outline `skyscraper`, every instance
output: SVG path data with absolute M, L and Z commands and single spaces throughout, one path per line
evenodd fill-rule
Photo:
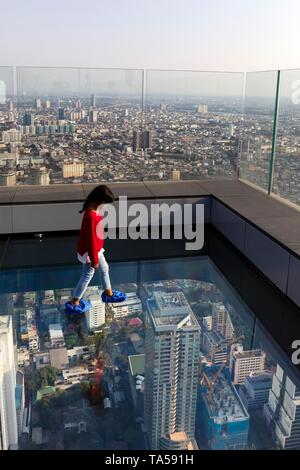
M 96 101 L 95 94 L 91 94 L 91 107 L 94 108 L 96 107 Z
M 16 170 L 15 170 L 13 162 L 10 160 L 6 160 L 6 164 L 0 171 L 0 186 L 15 186 L 16 182 Z M 1 316 L 1 312 L 0 310 L 0 314 Z
M 31 113 L 25 113 L 23 117 L 23 125 L 26 126 L 30 126 L 34 124 L 34 115 Z
M 97 123 L 97 120 L 98 114 L 96 110 L 91 110 L 89 114 L 89 119 L 90 123 L 94 123 L 93 124 Z
M 185 449 L 197 447 L 194 440 L 198 374 L 198 363 L 200 340 L 200 327 L 183 293 L 179 292 L 174 293 L 156 292 L 147 302 L 147 310 L 145 322 L 146 329 L 145 348 L 145 420 L 151 449 Z
M 85 316 L 88 330 L 91 331 L 96 330 L 102 326 L 105 322 L 105 304 L 102 300 L 99 294 L 95 294 L 90 294 L 89 297 L 88 297 L 92 305 L 92 308 L 85 313 Z
M 220 301 L 219 303 L 214 304 L 212 310 L 212 329 L 216 331 L 222 335 L 227 340 L 232 339 L 234 335 L 234 328 L 229 314 L 224 305 Z
M 65 109 L 63 108 L 59 108 L 58 111 L 58 119 L 60 120 L 64 120 L 65 118 Z
M 149 130 L 145 130 L 142 132 L 139 130 L 134 130 L 133 133 L 133 139 L 132 143 L 133 151 L 135 151 L 139 149 L 143 149 L 152 148 L 153 143 L 152 138 L 152 132 Z
M 264 405 L 264 415 L 269 425 L 275 440 L 279 447 L 283 449 L 299 449 L 300 445 L 300 384 L 296 380 L 292 380 L 281 367 L 277 364 L 276 372 L 273 376 L 272 389 L 270 390 L 268 403 Z
M 208 106 L 206 105 L 198 105 L 197 110 L 198 113 L 201 113 L 206 114 L 208 111 Z
M 15 395 L 16 383 L 16 372 L 14 354 L 13 335 L 12 316 L 0 316 L 0 450 L 16 449 L 18 445 L 18 434 L 17 419 Z
M 29 184 L 36 185 L 49 185 L 50 183 L 50 170 L 44 166 L 32 166 L 29 171 L 28 180 Z
M 41 100 L 38 98 L 36 98 L 35 101 L 35 108 L 37 109 L 41 109 L 42 105 L 41 104 Z
M 51 101 L 50 100 L 46 100 L 45 103 L 45 108 L 48 109 L 51 107 Z

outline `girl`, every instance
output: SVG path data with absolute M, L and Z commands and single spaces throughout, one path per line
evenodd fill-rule
M 105 302 L 120 302 L 126 299 L 126 295 L 118 291 L 112 291 L 109 273 L 109 268 L 104 255 L 104 235 L 102 223 L 103 217 L 99 211 L 103 208 L 105 204 L 113 202 L 114 198 L 112 191 L 106 185 L 101 185 L 94 188 L 87 197 L 82 208 L 79 212 L 84 213 L 82 221 L 80 233 L 77 245 L 77 258 L 82 264 L 82 273 L 77 285 L 73 291 L 73 296 L 72 300 L 66 303 L 66 311 L 70 313 L 87 311 L 91 306 L 91 303 L 81 300 L 86 289 L 94 275 L 95 271 L 99 267 L 100 281 L 103 285 L 105 290 L 102 294 L 102 300 Z

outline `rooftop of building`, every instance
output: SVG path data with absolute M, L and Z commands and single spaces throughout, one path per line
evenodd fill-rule
M 61 324 L 57 323 L 58 324 L 49 324 L 49 333 L 52 338 L 61 338 L 63 335 L 62 328 Z
M 153 292 L 153 297 L 147 300 L 148 309 L 151 314 L 151 317 L 155 328 L 163 330 L 164 329 L 200 329 L 199 324 L 183 293 L 184 292 L 178 292 L 170 293 L 161 291 Z
M 201 396 L 204 400 L 209 411 L 210 416 L 217 424 L 226 424 L 226 423 L 244 420 L 250 418 L 236 390 L 229 377 L 227 370 L 221 372 L 219 376 L 215 380 L 215 375 L 220 368 L 217 366 L 213 366 L 205 369 L 205 372 L 209 379 L 214 381 L 213 390 L 211 394 L 207 389 L 201 388 Z
M 263 350 L 257 349 L 255 350 L 251 350 L 239 352 L 235 352 L 234 355 L 234 357 L 238 359 L 242 359 L 260 357 L 265 357 L 265 353 Z
M 254 373 L 248 377 L 247 376 L 246 380 L 251 386 L 254 390 L 259 390 L 269 386 L 272 384 L 273 372 L 264 371 L 260 373 Z

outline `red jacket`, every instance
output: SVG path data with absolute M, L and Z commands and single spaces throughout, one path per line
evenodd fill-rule
M 77 252 L 80 257 L 89 257 L 85 260 L 90 261 L 93 264 L 97 264 L 99 260 L 99 251 L 103 248 L 104 242 L 104 235 L 102 221 L 103 218 L 101 214 L 90 209 L 86 209 L 83 216 L 80 233 L 77 245 Z

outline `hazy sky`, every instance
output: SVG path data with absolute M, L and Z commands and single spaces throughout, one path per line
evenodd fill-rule
M 12 2 L 0 0 L 0 65 L 71 66 L 96 67 L 115 67 L 244 71 L 283 68 L 300 68 L 300 0 L 77 0 L 16 0 Z

